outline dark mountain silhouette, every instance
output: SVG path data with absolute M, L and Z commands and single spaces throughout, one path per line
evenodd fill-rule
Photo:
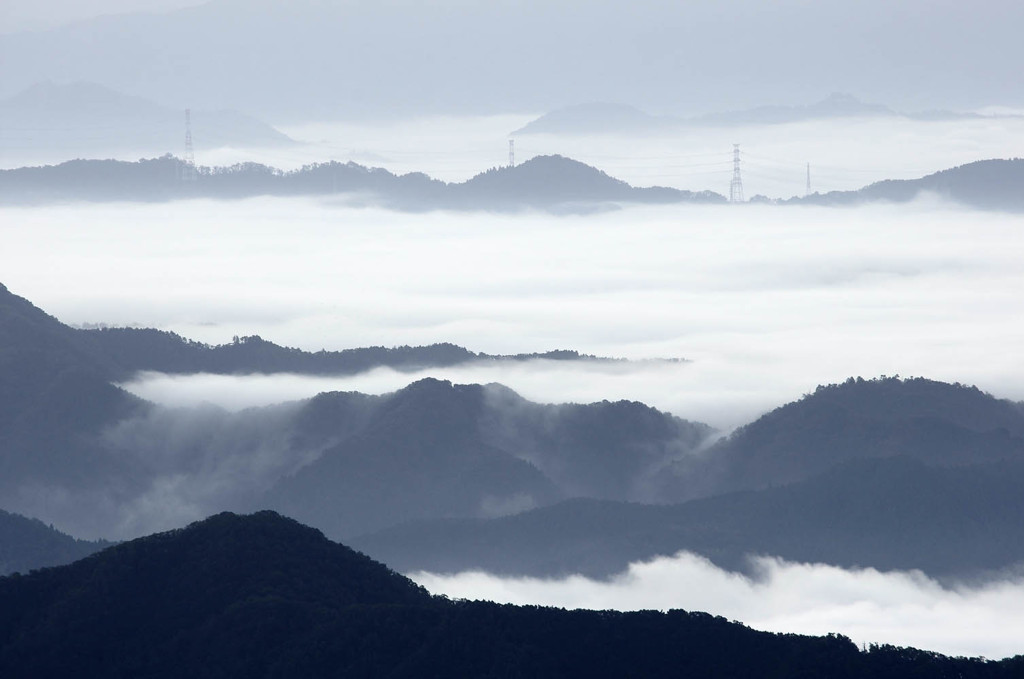
M 304 195 L 336 196 L 351 203 L 380 205 L 401 210 L 420 211 L 441 209 L 514 211 L 536 209 L 564 212 L 584 212 L 625 203 L 724 202 L 724 197 L 709 191 L 693 192 L 661 187 L 637 188 L 612 178 L 596 169 L 560 156 L 538 156 L 515 167 L 491 169 L 461 184 L 447 184 L 417 172 L 399 176 L 379 168 L 369 168 L 353 163 L 318 163 L 288 173 L 252 162 L 227 167 L 199 168 L 196 182 L 182 182 L 184 166 L 181 160 L 168 155 L 134 162 L 107 160 L 72 160 L 58 165 L 0 170 L 0 200 L 16 204 L 58 201 L 112 201 L 127 200 L 160 201 L 197 197 L 235 199 L 265 195 L 285 196 Z
M 25 573 L 38 568 L 62 565 L 70 563 L 109 546 L 110 542 L 78 540 L 38 521 L 0 510 L 0 575 L 6 575 L 17 572 Z
M 108 382 L 108 376 L 112 366 L 86 342 L 79 342 L 73 331 L 0 285 L 0 491 L 10 493 L 30 482 L 59 479 L 63 482 L 88 485 L 100 483 L 107 473 L 115 477 L 130 472 L 123 462 L 105 455 L 98 437 L 104 425 L 145 412 L 146 404 Z
M 1019 520 L 1024 510 L 1016 490 L 1024 479 L 1024 405 L 994 398 L 973 387 L 921 379 L 880 378 L 819 387 L 813 394 L 771 412 L 706 449 L 677 455 L 651 477 L 644 477 L 656 499 L 706 498 L 667 507 L 577 501 L 493 521 L 419 523 L 355 539 L 360 547 L 402 569 L 456 570 L 482 568 L 506 572 L 550 575 L 576 572 L 604 575 L 623 569 L 629 562 L 684 550 L 696 551 L 729 568 L 743 568 L 746 554 L 764 553 L 797 560 L 894 569 L 918 568 L 943 577 L 1006 568 L 1024 560 Z M 597 427 L 595 437 L 607 436 Z
M 269 501 L 338 536 L 363 532 L 416 517 L 503 515 L 578 494 L 627 499 L 647 497 L 650 477 L 700 442 L 710 430 L 638 404 L 537 405 L 501 387 L 458 386 L 426 379 L 386 398 L 336 392 L 300 402 L 233 413 L 211 407 L 177 411 L 145 402 L 110 384 L 142 370 L 233 372 L 289 371 L 325 374 L 351 373 L 383 365 L 409 369 L 488 360 L 601 360 L 568 351 L 503 357 L 477 354 L 452 345 L 310 353 L 279 347 L 256 337 L 213 348 L 153 330 L 78 330 L 67 327 L 4 288 L 0 292 L 0 471 L 0 507 L 45 519 L 82 536 L 131 537 L 135 520 L 140 527 L 165 526 L 153 511 L 165 504 L 169 517 L 182 506 L 208 511 L 257 508 Z
M 862 653 L 845 636 L 811 637 L 758 632 L 707 614 L 678 611 L 622 613 L 505 606 L 483 602 L 455 602 L 433 597 L 407 579 L 308 528 L 268 511 L 250 516 L 221 514 L 180 530 L 154 535 L 113 547 L 71 565 L 0 580 L 0 671 L 4 676 L 65 677 L 131 676 L 136 677 L 425 677 L 429 676 L 520 677 L 701 676 L 947 677 L 1010 677 L 1021 670 L 1021 657 L 995 662 L 945 657 L 935 653 L 881 646 Z
M 70 157 L 128 151 L 142 155 L 159 154 L 182 148 L 185 132 L 184 106 L 181 110 L 172 109 L 138 97 L 128 96 L 94 83 L 80 82 L 60 85 L 44 81 L 0 102 L 0 128 L 5 132 L 0 138 L 0 149 L 12 153 L 33 152 Z M 227 146 L 259 147 L 289 145 L 297 142 L 266 124 L 237 111 L 191 111 L 192 134 L 195 146 L 200 149 Z
M 0 362 L 8 379 L 40 379 L 68 371 L 84 371 L 94 377 L 112 381 L 126 380 L 141 370 L 178 374 L 203 372 L 216 374 L 289 373 L 329 375 L 353 374 L 384 366 L 409 371 L 432 367 L 441 367 L 473 362 L 544 360 L 571 361 L 624 362 L 620 359 L 604 358 L 568 350 L 502 355 L 480 353 L 449 343 L 415 347 L 367 347 L 343 350 L 311 352 L 275 344 L 258 336 L 243 336 L 223 345 L 210 345 L 186 339 L 175 333 L 156 329 L 107 327 L 80 329 L 66 326 L 0 284 Z
M 819 387 L 812 395 L 776 409 L 740 429 L 699 456 L 686 457 L 675 466 L 676 477 L 671 481 L 679 498 L 704 496 L 734 490 L 759 488 L 801 480 L 853 459 L 905 455 L 934 466 L 956 466 L 1003 459 L 1020 459 L 1024 454 L 1024 405 L 994 398 L 973 387 L 918 378 L 904 379 L 893 377 L 868 380 L 850 378 L 845 383 Z
M 1024 210 L 1024 158 L 983 160 L 940 171 L 918 179 L 908 180 L 884 180 L 855 191 L 837 191 L 789 199 L 786 203 L 824 205 L 853 205 L 879 201 L 900 203 L 912 201 L 924 193 L 930 193 L 975 208 L 1018 212 Z
M 348 375 L 383 367 L 408 371 L 478 362 L 543 360 L 609 363 L 626 362 L 622 359 L 604 358 L 568 350 L 502 355 L 474 352 L 454 344 L 440 343 L 426 346 L 368 347 L 331 351 L 310 352 L 295 348 L 281 346 L 257 336 L 243 336 L 223 345 L 210 345 L 186 339 L 172 332 L 151 329 L 104 327 L 78 330 L 82 339 L 116 368 L 118 374 L 128 376 L 139 371 L 154 371 L 173 374 L 204 373 L 223 374 L 286 373 L 329 375 Z
M 685 550 L 705 556 L 723 568 L 747 571 L 749 555 L 771 555 L 794 561 L 891 570 L 918 569 L 936 578 L 973 578 L 1024 563 L 1024 499 L 1018 491 L 1024 481 L 1024 459 L 939 469 L 907 457 L 855 460 L 798 483 L 761 490 L 726 494 L 676 505 L 657 506 L 579 499 L 509 517 L 492 519 L 415 522 L 351 540 L 355 546 L 403 571 L 453 572 L 478 569 L 507 575 L 560 576 L 577 573 L 604 578 L 623 571 L 628 564 Z
M 701 443 L 711 430 L 705 425 L 690 423 L 637 403 L 547 406 L 531 403 L 500 385 L 459 385 L 426 378 L 382 399 L 358 430 L 292 476 L 284 478 L 261 502 L 324 530 L 330 536 L 344 537 L 422 517 L 467 517 L 509 514 L 577 495 L 635 499 L 648 497 L 647 478 Z M 334 396 L 321 395 L 317 408 L 330 413 Z

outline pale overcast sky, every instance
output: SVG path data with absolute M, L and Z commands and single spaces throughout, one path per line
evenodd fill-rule
M 49 28 L 105 14 L 121 13 L 141 11 L 165 11 L 200 4 L 208 0 L 4 0 L 0 5 L 0 31 L 7 33 L 24 30 L 33 30 Z

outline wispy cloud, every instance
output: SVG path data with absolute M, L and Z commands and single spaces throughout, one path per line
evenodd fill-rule
M 419 572 L 410 576 L 433 593 L 451 597 L 574 608 L 631 610 L 676 608 L 705 611 L 769 631 L 812 634 L 843 633 L 859 644 L 882 643 L 908 645 L 953 655 L 983 656 L 995 659 L 1018 654 L 1024 633 L 1024 618 L 1019 614 L 1024 604 L 1024 576 L 1019 575 L 983 585 L 945 587 L 917 572 L 880 572 L 872 569 L 848 570 L 822 564 L 798 564 L 761 556 L 753 561 L 758 575 L 754 579 L 719 569 L 701 557 L 685 553 L 631 565 L 627 571 L 609 581 L 597 581 L 578 576 L 561 579 L 504 578 L 480 572 L 441 575 Z

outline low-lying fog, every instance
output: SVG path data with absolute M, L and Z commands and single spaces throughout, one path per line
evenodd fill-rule
M 543 361 L 488 363 L 410 373 L 382 370 L 351 377 L 141 375 L 128 388 L 158 402 L 182 406 L 208 401 L 235 408 L 301 398 L 327 389 L 389 392 L 427 374 L 460 382 L 502 382 L 537 402 L 636 399 L 685 417 L 728 429 L 830 381 L 895 373 L 971 383 L 1004 398 L 1024 399 L 1024 320 L 1019 311 L 1024 278 L 1024 215 L 975 212 L 926 198 L 912 205 L 835 209 L 753 206 L 631 208 L 590 216 L 395 213 L 315 199 L 257 199 L 234 202 L 193 201 L 162 204 L 80 204 L 0 209 L 0 282 L 66 323 L 134 324 L 171 330 L 216 345 L 246 334 L 309 350 L 451 342 L 491 354 L 570 349 L 609 357 L 690 359 L 682 363 L 599 364 Z M 708 610 L 768 630 L 846 633 L 859 642 L 884 641 L 991 658 L 1020 652 L 1024 584 L 1014 578 L 976 590 L 944 590 L 921 577 L 765 562 L 763 580 L 751 583 L 686 556 L 637 567 L 613 583 L 505 581 L 484 576 L 416 577 L 434 591 L 502 600 L 603 608 L 674 607 Z M 787 196 L 803 192 L 806 162 L 811 162 L 814 189 L 851 189 L 884 177 L 912 177 L 980 158 L 1023 155 L 1019 120 L 962 123 L 810 125 L 694 133 L 691 139 L 517 138 L 517 158 L 557 152 L 588 162 L 630 182 L 727 191 L 731 142 L 743 143 L 745 193 Z M 507 133 L 528 118 L 504 117 L 473 122 L 441 120 L 416 128 L 310 125 L 285 131 L 313 145 L 275 155 L 229 150 L 199 154 L 202 164 L 255 160 L 287 168 L 334 157 L 457 181 L 505 161 Z M 182 507 L 181 522 L 193 517 L 203 487 L 168 491 L 143 509 L 171 521 L 168 508 Z
M 196 163 L 207 166 L 224 166 L 242 162 L 258 162 L 286 170 L 332 160 L 385 168 L 395 173 L 422 172 L 442 181 L 461 182 L 487 169 L 508 163 L 508 139 L 514 139 L 517 163 L 539 155 L 560 154 L 584 162 L 636 186 L 666 186 L 694 191 L 709 190 L 728 196 L 732 170 L 733 143 L 740 143 L 742 176 L 746 196 L 764 195 L 775 199 L 805 194 L 809 163 L 812 191 L 853 190 L 882 179 L 910 179 L 976 160 L 1024 156 L 1024 118 L 1021 111 L 996 110 L 1002 117 L 967 118 L 925 121 L 894 117 L 839 118 L 780 124 L 682 127 L 639 134 L 511 134 L 543 113 L 481 116 L 440 116 L 379 122 L 312 122 L 279 127 L 300 144 L 271 148 L 207 147 L 203 141 L 202 115 L 193 120 Z M 59 163 L 73 156 L 56 150 L 45 151 L 31 138 L 20 139 L 11 131 L 0 164 L 2 168 Z M 101 156 L 131 161 L 170 153 L 181 156 L 184 146 L 184 129 L 181 147 L 111 150 Z
M 757 558 L 758 577 L 753 579 L 721 570 L 701 558 L 687 553 L 632 565 L 628 571 L 605 583 L 577 576 L 560 580 L 504 578 L 476 572 L 446 576 L 427 573 L 412 573 L 412 578 L 432 592 L 454 598 L 483 599 L 507 603 L 594 609 L 639 610 L 672 608 L 711 612 L 762 630 L 820 635 L 836 632 L 848 636 L 857 644 L 885 643 L 920 648 L 951 655 L 980 656 L 996 659 L 1019 654 L 1024 636 L 1024 577 L 1018 574 L 985 585 L 944 587 L 918 572 L 880 572 L 872 569 L 850 570 L 819 564 L 797 564 L 769 558 Z
M 189 338 L 217 344 L 246 334 L 309 350 L 451 342 L 491 354 L 570 349 L 608 357 L 689 359 L 692 363 L 619 366 L 558 363 L 496 364 L 404 374 L 381 371 L 352 378 L 150 378 L 131 386 L 153 400 L 186 403 L 206 399 L 234 407 L 311 395 L 325 389 L 389 391 L 425 374 L 466 382 L 499 381 L 539 401 L 637 399 L 685 417 L 729 427 L 824 384 L 851 376 L 904 375 L 973 383 L 1001 397 L 1024 398 L 1024 363 L 1014 359 L 1024 338 L 1018 295 L 1024 288 L 1024 216 L 970 211 L 927 199 L 912 205 L 844 209 L 747 206 L 629 208 L 600 215 L 571 217 L 435 213 L 414 215 L 347 207 L 318 199 L 265 199 L 230 202 L 196 201 L 165 204 L 99 204 L 3 209 L 0 267 L 6 286 L 67 323 L 137 324 L 173 330 Z
M 463 181 L 487 168 L 507 164 L 508 138 L 514 138 L 516 159 L 520 162 L 537 155 L 561 154 L 581 161 L 637 186 L 665 186 L 696 191 L 709 190 L 728 196 L 732 171 L 732 144 L 740 143 L 742 176 L 746 197 L 762 194 L 776 199 L 805 194 L 809 162 L 812 191 L 855 190 L 878 180 L 915 178 L 950 167 L 987 158 L 1004 158 L 1024 155 L 1024 117 L 987 118 L 922 121 L 900 118 L 839 118 L 771 125 L 695 126 L 642 134 L 565 135 L 561 134 L 510 134 L 537 116 L 496 116 L 472 118 L 442 117 L 386 125 L 315 123 L 282 128 L 292 138 L 308 142 L 305 146 L 265 152 L 222 148 L 197 155 L 202 164 L 218 165 L 247 160 L 264 162 L 287 169 L 331 158 L 384 167 L 398 173 L 420 171 L 446 181 Z

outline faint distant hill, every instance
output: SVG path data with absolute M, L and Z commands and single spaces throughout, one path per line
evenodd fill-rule
M 16 572 L 26 573 L 34 569 L 70 563 L 109 546 L 108 542 L 79 540 L 65 534 L 37 520 L 0 510 L 0 576 Z
M 578 135 L 597 134 L 651 134 L 700 126 L 768 125 L 847 118 L 902 118 L 925 121 L 984 118 L 979 114 L 938 110 L 909 113 L 898 112 L 884 105 L 865 103 L 850 94 L 834 93 L 820 101 L 803 105 L 769 105 L 733 111 L 715 112 L 693 117 L 654 116 L 626 104 L 589 103 L 570 106 L 550 111 L 510 134 L 515 135 L 542 134 Z
M 849 568 L 874 568 L 882 570 L 920 570 L 935 578 L 968 579 L 1024 564 L 1024 496 L 1018 491 L 1024 481 L 1024 458 L 946 468 L 933 467 L 905 456 L 853 460 L 795 483 L 662 506 L 580 499 L 501 518 L 418 521 L 351 539 L 351 544 L 402 571 L 456 572 L 478 570 L 513 576 L 554 577 L 577 573 L 601 579 L 624 571 L 629 564 L 686 551 L 702 555 L 725 569 L 749 571 L 749 555 L 768 555 L 802 563 L 826 563 Z
M 897 117 L 902 115 L 886 106 L 862 102 L 852 95 L 839 93 L 834 93 L 820 101 L 805 105 L 783 105 L 761 106 L 743 110 L 707 114 L 690 119 L 689 123 L 698 124 L 723 125 L 758 124 L 781 124 L 823 119 L 862 117 Z
M 794 198 L 784 202 L 795 204 L 830 205 L 854 205 L 880 201 L 898 203 L 909 202 L 924 194 L 933 194 L 972 207 L 991 210 L 1024 211 L 1024 158 L 981 160 L 934 173 L 918 179 L 906 180 L 884 180 L 854 191 L 839 191 Z
M 389 568 L 294 521 L 266 511 L 247 516 L 224 513 L 176 530 L 117 545 L 73 564 L 0 581 L 0 675 L 12 677 L 196 677 L 310 679 L 342 676 L 355 678 L 486 677 L 528 678 L 549 677 L 838 677 L 848 679 L 971 677 L 975 679 L 1006 679 L 1020 675 L 1022 657 L 996 661 L 948 657 L 935 653 L 878 644 L 862 651 L 840 634 L 819 637 L 761 632 L 710 614 L 677 610 L 632 612 L 569 610 L 438 598 Z
M 0 101 L 0 151 L 16 155 L 24 152 L 60 153 L 64 158 L 132 151 L 143 157 L 184 149 L 185 129 L 184 107 L 180 110 L 162 106 L 141 97 L 129 96 L 94 83 L 84 82 L 61 84 L 43 82 L 34 85 L 11 97 Z M 197 150 L 227 146 L 260 147 L 288 145 L 296 142 L 269 125 L 249 116 L 230 110 L 207 111 L 194 109 L 191 113 L 192 139 Z
M 646 133 L 681 124 L 680 119 L 653 116 L 629 105 L 612 103 L 585 103 L 552 110 L 509 134 L 514 135 L 543 134 L 561 134 Z
M 595 168 L 561 156 L 539 156 L 513 167 L 491 169 L 461 184 L 448 184 L 419 173 L 395 175 L 381 168 L 369 168 L 353 163 L 318 163 L 288 173 L 255 163 L 244 163 L 228 167 L 200 168 L 195 182 L 182 182 L 184 164 L 178 158 L 167 156 L 134 162 L 107 160 L 75 160 L 52 166 L 0 170 L 0 199 L 8 203 L 25 204 L 75 200 L 90 201 L 144 200 L 159 201 L 198 197 L 232 199 L 266 195 L 284 196 L 305 195 L 335 196 L 356 204 L 371 204 L 404 210 L 418 211 L 444 209 L 514 211 L 534 209 L 562 212 L 589 211 L 627 203 L 665 204 L 690 202 L 703 203 L 725 202 L 725 197 L 709 191 L 693 192 L 661 187 L 639 188 L 613 178 Z

